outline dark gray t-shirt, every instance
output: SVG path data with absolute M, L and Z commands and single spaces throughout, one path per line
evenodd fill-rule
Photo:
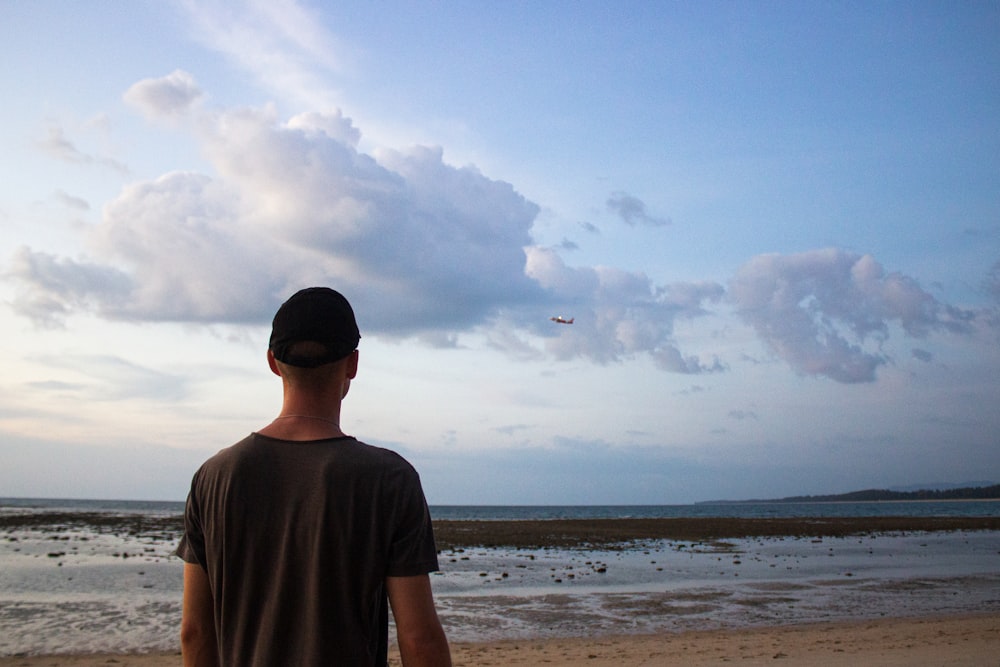
M 185 531 L 177 551 L 182 560 L 205 567 L 213 595 L 221 664 L 234 666 L 317 665 L 386 665 L 388 610 L 384 582 L 386 576 L 416 576 L 439 569 L 430 518 L 418 475 L 408 461 L 388 450 L 370 446 L 349 437 L 305 442 L 277 440 L 256 433 L 213 456 L 195 473 L 185 511 Z

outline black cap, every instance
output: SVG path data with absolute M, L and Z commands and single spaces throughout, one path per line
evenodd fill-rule
M 345 297 L 335 290 L 325 287 L 311 287 L 299 291 L 282 304 L 273 319 L 269 348 L 277 360 L 289 365 L 303 367 L 314 367 L 337 361 L 347 356 L 357 348 L 360 336 L 353 310 Z M 291 354 L 292 345 L 306 340 L 324 345 L 326 350 L 317 354 Z

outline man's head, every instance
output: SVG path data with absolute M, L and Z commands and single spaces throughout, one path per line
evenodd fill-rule
M 295 293 L 278 310 L 273 320 L 269 348 L 276 360 L 290 366 L 312 368 L 338 361 L 350 355 L 357 347 L 360 335 L 352 308 L 344 296 L 334 290 L 324 287 L 311 287 Z

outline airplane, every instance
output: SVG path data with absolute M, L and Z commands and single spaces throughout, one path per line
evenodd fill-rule
M 566 319 L 561 316 L 555 316 L 550 318 L 551 321 L 562 324 L 573 324 L 575 318 Z

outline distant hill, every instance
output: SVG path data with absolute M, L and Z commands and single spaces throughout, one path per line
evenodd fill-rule
M 900 491 L 884 489 L 871 489 L 831 495 L 815 495 L 797 496 L 774 499 L 728 500 L 705 501 L 698 504 L 781 503 L 854 502 L 889 501 L 950 500 L 977 500 L 1000 499 L 1000 483 L 986 486 L 934 489 L 921 489 L 910 491 Z
M 919 484 L 904 486 L 897 486 L 889 487 L 889 491 L 895 491 L 906 492 L 928 490 L 946 490 L 964 488 L 989 487 L 998 483 L 994 481 L 982 480 L 957 483 L 936 482 L 930 483 L 926 482 Z

